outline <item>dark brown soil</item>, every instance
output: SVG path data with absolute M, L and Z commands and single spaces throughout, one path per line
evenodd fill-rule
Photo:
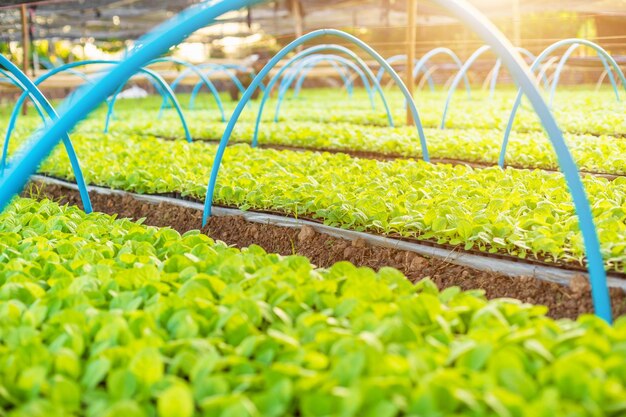
M 441 288 L 458 286 L 465 290 L 482 289 L 488 298 L 513 298 L 530 303 L 549 306 L 549 316 L 556 318 L 573 318 L 593 311 L 589 287 L 586 278 L 582 275 L 574 279 L 569 288 L 530 277 L 510 277 L 452 264 L 438 258 L 425 258 L 411 252 L 394 249 L 369 246 L 364 240 L 349 241 L 332 237 L 315 232 L 312 228 L 294 229 L 248 222 L 242 217 L 221 217 L 213 216 L 202 231 L 213 238 L 237 247 L 246 247 L 256 243 L 269 252 L 285 255 L 296 254 L 306 256 L 318 267 L 327 267 L 339 261 L 349 261 L 356 265 L 378 269 L 385 266 L 394 267 L 401 271 L 413 282 L 429 276 Z M 146 218 L 145 224 L 162 227 L 169 226 L 182 233 L 200 227 L 202 213 L 196 210 L 162 203 L 157 205 L 139 201 L 129 196 L 117 196 L 92 193 L 91 197 L 94 210 L 133 219 Z M 61 186 L 37 183 L 34 197 L 51 199 L 60 203 L 81 206 L 78 192 Z M 611 289 L 614 316 L 626 314 L 626 294 L 621 289 Z

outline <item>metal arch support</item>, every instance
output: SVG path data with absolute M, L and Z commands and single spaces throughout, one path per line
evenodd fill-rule
M 406 62 L 408 57 L 404 54 L 395 55 L 386 59 L 386 62 L 391 65 L 397 62 Z M 430 90 L 433 91 L 435 90 L 435 85 L 431 75 L 426 72 L 428 72 L 426 68 L 423 69 L 424 74 L 427 78 Z M 377 72 L 376 79 L 380 83 L 385 72 L 385 68 L 381 67 Z M 419 61 L 414 59 L 413 66 Z M 409 66 L 407 62 L 407 70 Z
M 301 90 L 304 80 L 315 64 L 316 66 L 318 62 L 327 60 L 339 70 L 338 63 L 343 65 L 343 68 L 346 72 L 345 78 L 346 82 L 346 89 L 348 85 L 352 90 L 352 82 L 349 70 L 352 69 L 361 80 L 364 85 L 372 103 L 372 109 L 375 109 L 375 105 L 373 102 L 373 95 L 369 81 L 365 73 L 355 64 L 351 61 L 341 56 L 331 54 L 327 55 L 323 55 L 324 58 L 317 59 L 309 65 L 309 60 L 306 60 L 304 71 L 300 76 L 294 89 L 294 98 L 298 96 Z M 289 80 L 286 84 L 287 89 L 292 80 Z M 295 78 L 298 74 L 295 73 L 290 77 Z M 350 89 L 348 92 L 350 96 L 352 96 L 352 92 Z
M 315 58 L 322 57 L 322 58 L 313 60 L 313 65 L 325 60 L 324 56 L 330 56 L 330 62 L 335 64 L 339 62 L 354 70 L 360 77 L 368 93 L 372 109 L 375 110 L 375 104 L 373 95 L 366 75 L 359 67 L 352 62 L 340 56 L 332 55 L 317 55 L 310 58 Z M 276 123 L 279 119 L 279 115 L 280 109 L 287 91 L 296 76 L 298 75 L 299 69 L 297 69 L 295 73 L 290 74 L 282 80 L 286 81 L 279 91 L 278 101 L 276 105 L 274 120 Z M 301 74 L 295 89 L 294 98 L 299 92 L 302 84 L 308 73 L 313 67 L 308 65 Z M 255 129 L 254 144 L 256 145 L 258 138 L 258 131 Z M 351 82 L 349 78 L 346 78 L 347 85 L 351 86 Z M 300 61 L 305 61 L 303 66 L 306 66 L 308 58 L 305 58 Z M 351 91 L 349 91 L 349 95 L 352 96 Z M 382 92 L 382 87 L 379 91 Z
M 599 90 L 602 85 L 602 84 L 610 71 L 607 71 L 606 68 L 598 79 L 595 89 L 596 92 L 599 91 Z M 615 81 L 619 84 L 622 82 L 619 79 Z
M 226 69 L 213 69 L 204 73 L 208 79 L 213 73 L 223 71 L 229 75 L 233 81 L 239 91 L 239 92 L 243 93 L 245 91 L 245 87 L 241 83 L 238 78 L 237 78 Z M 205 86 L 204 82 L 201 79 L 194 87 L 192 91 L 188 106 L 190 110 L 195 109 L 195 102 L 198 94 L 201 90 L 203 86 Z
M 386 111 L 389 124 L 393 127 L 393 119 L 384 93 L 374 75 L 367 64 L 351 50 L 341 45 L 329 44 L 321 44 L 304 50 L 298 53 L 288 60 L 272 78 L 268 84 L 261 101 L 256 120 L 254 133 L 252 143 L 253 148 L 257 145 L 258 137 L 258 131 L 260 124 L 263 110 L 273 88 L 282 75 L 292 64 L 305 57 L 323 50 L 330 50 L 342 52 L 349 56 L 365 71 L 372 81 L 382 101 Z M 280 97 L 277 104 L 277 111 L 281 103 Z M 278 121 L 278 114 L 276 114 L 274 120 Z M 344 35 L 345 32 L 338 31 Z M 372 96 L 369 100 L 373 101 Z
M 12 74 L 22 90 L 35 101 L 39 103 L 54 122 L 57 119 L 58 115 L 50 103 L 33 82 L 16 66 L 4 56 L 0 54 L 0 64 Z M 70 129 L 66 129 L 59 132 L 54 145 L 50 148 L 50 152 L 61 137 L 66 149 L 79 191 L 85 212 L 89 213 L 93 210 L 85 181 L 75 150 L 67 133 Z M 10 179 L 14 169 L 9 169 L 6 176 L 0 176 L 0 195 L 4 190 L 3 184 Z M 37 164 L 31 168 L 35 171 L 46 155 L 42 155 Z M 4 167 L 6 163 L 6 153 L 3 151 L 3 170 L 2 174 L 4 174 Z M 4 147 L 8 150 L 8 146 L 9 136 L 5 141 Z M 28 176 L 19 180 L 24 182 L 28 180 Z M 0 207 L 5 206 L 1 202 Z M 9 198 L 13 196 L 13 192 Z
M 562 72 L 566 63 L 575 50 L 582 45 L 582 43 L 576 42 L 571 45 L 561 58 L 554 72 L 554 78 L 551 86 L 549 100 L 549 104 L 552 108 L 555 92 Z M 592 47 L 597 53 L 600 60 L 604 68 L 608 75 L 613 88 L 616 99 L 619 103 L 620 99 L 617 83 L 606 58 L 612 59 L 608 52 L 593 42 L 587 41 L 590 44 L 586 46 L 591 46 L 590 43 L 598 47 Z M 614 67 L 618 75 L 623 81 L 624 75 L 616 62 Z
M 600 55 L 601 54 L 607 59 L 620 78 L 625 89 L 626 89 L 626 80 L 621 70 L 616 62 L 605 50 L 595 43 L 582 39 L 571 38 L 559 41 L 547 47 L 537 58 L 530 69 L 533 73 L 542 64 L 543 60 L 549 56 L 557 49 L 563 46 L 570 45 L 579 44 L 591 47 Z M 504 136 L 498 162 L 499 167 L 504 167 L 507 147 L 515 118 L 522 98 L 522 91 L 518 90 L 516 98 L 504 132 Z M 555 70 L 555 76 L 552 82 L 554 88 L 558 82 Z
M 434 0 L 451 11 L 467 24 L 490 45 L 493 47 L 530 101 L 541 121 L 549 137 L 558 159 L 559 165 L 565 177 L 570 192 L 572 196 L 584 242 L 587 258 L 594 306 L 596 314 L 607 322 L 612 322 L 611 303 L 606 278 L 606 273 L 591 209 L 577 166 L 573 159 L 562 134 L 549 108 L 543 99 L 530 71 L 519 54 L 514 52 L 513 46 L 495 26 L 468 3 L 455 0 Z
M 476 50 L 465 62 L 462 67 L 454 78 L 449 88 L 447 97 L 445 102 L 444 109 L 440 126 L 441 130 L 445 128 L 445 123 L 451 100 L 454 93 L 458 85 L 467 72 L 478 58 L 485 53 L 490 50 L 491 50 L 491 46 L 487 45 L 483 45 Z
M 418 85 L 416 86 L 416 90 L 423 90 L 423 88 L 427 81 L 428 75 L 432 76 L 435 72 L 439 70 L 439 66 L 435 64 L 428 67 L 427 71 L 424 75 L 419 81 Z
M 168 57 L 162 57 L 153 60 L 146 65 L 147 67 L 156 63 L 171 63 L 184 66 L 196 74 L 204 84 L 208 87 L 212 94 L 215 100 L 221 115 L 222 122 L 226 121 L 225 120 L 225 115 L 222 102 L 219 96 L 219 93 L 212 82 L 207 78 L 197 66 L 185 61 L 174 58 Z M 163 114 L 160 110 L 159 117 Z M 163 103 L 160 109 L 164 108 Z M 172 86 L 172 91 L 175 91 L 173 87 Z
M 501 60 L 502 59 L 498 58 L 493 68 L 488 77 L 490 85 L 490 98 L 494 98 L 495 90 L 501 67 Z M 515 49 L 519 52 L 525 57 L 532 63 L 537 57 L 527 49 L 522 47 L 516 46 Z M 547 90 L 549 83 L 544 73 L 540 78 L 544 81 L 544 86 Z
M 294 99 L 298 96 L 307 77 L 314 68 L 321 63 L 326 62 L 334 68 L 342 79 L 347 92 L 351 98 L 353 95 L 353 86 L 349 70 L 351 69 L 358 73 L 360 70 L 360 76 L 365 74 L 355 65 L 353 63 L 351 67 L 348 63 L 347 65 L 348 60 L 342 60 L 341 57 L 328 54 L 307 59 L 303 59 L 297 69 L 289 77 L 291 82 L 285 84 L 290 85 L 296 77 L 298 77 L 294 88 Z
M 425 137 L 417 109 L 411 95 L 399 76 L 384 59 L 373 49 L 357 38 L 347 33 L 333 29 L 323 29 L 311 32 L 293 41 L 276 54 L 259 73 L 252 82 L 237 105 L 222 137 L 214 159 L 206 195 L 203 216 L 203 226 L 207 223 L 210 216 L 214 196 L 215 186 L 225 149 L 230 139 L 233 130 L 245 106 L 258 86 L 259 82 L 292 50 L 312 39 L 327 35 L 345 39 L 366 52 L 380 64 L 385 67 L 396 81 L 404 96 L 412 113 L 418 132 L 424 161 L 430 161 Z M 272 87 L 268 84 L 266 94 Z
M 261 104 L 260 111 L 261 113 L 268 96 L 277 81 L 290 66 L 294 64 L 299 65 L 302 60 L 310 59 L 315 54 L 319 51 L 328 50 L 343 53 L 350 57 L 369 78 L 374 84 L 376 90 L 382 101 L 385 108 L 389 124 L 393 127 L 393 119 L 384 93 L 380 85 L 374 77 L 374 75 L 367 64 L 357 55 L 352 51 L 344 46 L 333 44 L 317 45 L 302 51 L 295 55 L 283 65 L 276 75 L 271 79 L 265 92 Z M 289 87 L 293 79 L 289 76 L 286 76 L 281 83 L 274 121 L 278 122 L 278 113 L 284 97 L 284 93 Z M 364 83 L 371 104 L 373 109 L 375 108 L 374 94 L 368 81 Z M 256 144 L 256 140 L 252 143 Z M 349 62 L 348 60 L 343 62 Z
M 241 93 L 245 92 L 245 88 L 238 78 L 227 69 L 213 69 L 205 72 L 205 76 L 208 78 L 213 74 L 217 72 L 222 72 L 226 73 L 239 91 Z M 193 88 L 188 106 L 190 110 L 194 108 L 197 95 L 205 84 L 201 79 Z
M 353 59 L 368 76 L 372 80 L 385 108 L 389 124 L 393 127 L 393 119 L 386 98 L 382 89 L 374 77 L 373 73 L 364 61 L 352 51 L 344 46 L 332 44 L 317 45 L 299 52 L 286 62 L 268 83 L 260 104 L 255 124 L 255 128 L 252 142 L 252 146 L 255 147 L 258 141 L 258 132 L 264 107 L 274 86 L 286 70 L 293 64 L 306 57 L 323 50 L 330 50 L 344 53 Z M 277 112 L 274 118 L 274 122 L 278 121 L 278 112 L 284 96 L 280 96 L 278 100 L 276 108 Z M 370 101 L 374 107 L 374 100 L 373 95 L 370 95 Z
M 441 54 L 449 56 L 460 71 L 462 69 L 463 65 L 462 61 L 459 58 L 453 51 L 448 48 L 443 47 L 435 48 L 428 52 L 417 61 L 413 69 L 412 75 L 414 79 L 417 77 L 419 72 L 426 63 L 432 58 L 437 55 L 441 55 Z M 471 96 L 471 88 L 469 80 L 466 73 L 463 76 L 465 84 L 468 97 L 469 99 Z M 429 74 L 427 70 L 425 74 Z
M 33 82 L 36 87 L 48 79 L 62 72 L 69 72 L 76 75 L 81 73 L 72 69 L 84 66 L 97 64 L 108 65 L 114 65 L 119 63 L 119 61 L 111 60 L 89 60 L 87 61 L 81 61 L 65 64 L 63 66 L 57 67 L 42 75 L 33 81 Z M 24 93 L 18 98 L 10 119 L 9 125 L 14 127 L 17 117 L 19 117 L 19 107 L 23 104 L 27 97 L 26 93 Z M 9 136 L 12 133 L 13 127 L 8 133 Z
M 174 106 L 177 112 L 184 130 L 187 142 L 192 142 L 192 137 L 180 105 L 173 91 L 164 79 L 156 72 L 142 67 L 139 71 L 149 77 L 153 78 L 161 87 Z M 105 122 L 104 133 L 108 133 L 111 118 L 116 101 L 119 94 L 127 83 L 125 83 L 120 85 L 114 94 L 108 105 L 108 109 Z
M 232 69 L 236 69 L 249 72 L 253 78 L 256 75 L 253 69 L 243 66 L 235 64 L 225 64 L 206 63 L 195 66 L 199 69 L 203 70 L 207 68 L 212 68 L 204 74 L 209 78 L 211 74 L 218 72 L 224 72 L 228 76 L 242 94 L 245 90 L 245 88 L 239 79 L 228 70 Z M 189 103 L 189 109 L 194 109 L 197 96 L 201 89 L 205 84 L 201 79 L 193 88 Z M 188 69 L 181 73 L 171 86 L 174 90 L 178 85 L 191 71 Z M 264 91 L 264 86 L 262 86 L 260 91 Z
M 26 92 L 33 102 L 37 112 L 45 126 L 48 121 L 40 104 L 22 83 L 15 79 L 10 72 L 0 68 L 0 73 L 6 77 L 6 81 L 23 91 Z M 10 119 L 10 120 L 5 133 L 5 137 L 2 154 L 0 161 L 0 177 L 3 175 L 5 170 L 8 156 L 8 151 L 10 136 L 13 129 L 15 121 L 14 119 Z M 17 106 L 15 108 L 20 109 Z

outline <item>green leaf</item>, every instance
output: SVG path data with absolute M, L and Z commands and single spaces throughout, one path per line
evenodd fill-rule
M 192 417 L 194 414 L 194 403 L 192 394 L 189 388 L 185 385 L 179 384 L 175 384 L 167 389 L 158 396 L 157 403 L 157 408 L 159 417 Z

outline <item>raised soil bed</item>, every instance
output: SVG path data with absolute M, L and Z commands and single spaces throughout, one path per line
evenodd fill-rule
M 423 257 L 413 252 L 385 247 L 372 246 L 362 239 L 350 241 L 322 234 L 307 226 L 297 229 L 268 224 L 250 223 L 240 216 L 212 216 L 202 232 L 215 239 L 237 247 L 245 247 L 255 244 L 263 247 L 266 251 L 283 255 L 299 254 L 308 258 L 318 267 L 327 267 L 339 261 L 348 261 L 356 265 L 378 269 L 385 266 L 397 268 L 413 282 L 429 276 L 440 288 L 458 286 L 465 290 L 482 289 L 488 298 L 513 298 L 529 303 L 545 305 L 549 307 L 549 316 L 556 318 L 575 318 L 582 314 L 593 312 L 589 286 L 584 275 L 580 275 L 573 278 L 568 287 L 533 277 L 511 277 L 503 274 L 481 271 L 464 266 L 455 265 L 443 259 Z M 160 227 L 170 227 L 182 233 L 198 228 L 201 223 L 202 214 L 198 209 L 165 203 L 153 204 L 133 198 L 130 194 L 105 194 L 90 192 L 92 203 L 95 211 L 133 219 L 145 218 L 145 224 Z M 59 185 L 34 181 L 24 194 L 28 197 L 47 198 L 60 203 L 80 206 L 80 196 L 76 190 Z M 611 288 L 614 317 L 626 314 L 626 294 L 621 288 Z

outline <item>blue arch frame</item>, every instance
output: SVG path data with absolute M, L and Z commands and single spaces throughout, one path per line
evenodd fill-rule
M 179 43 L 195 30 L 215 22 L 216 18 L 226 12 L 255 4 L 262 0 L 232 0 L 213 4 L 205 3 L 190 8 L 162 24 L 140 40 L 124 62 L 116 66 L 94 86 L 87 86 L 82 89 L 78 105 L 70 107 L 64 104 L 60 117 L 51 124 L 46 131 L 25 146 L 19 158 L 4 177 L 0 178 L 0 209 L 4 208 L 23 187 L 41 162 L 53 149 L 63 135 L 70 130 L 113 92 L 116 85 L 132 76 L 143 64 L 165 52 L 171 46 Z M 454 0 L 433 0 L 438 4 L 451 12 L 493 47 L 529 99 L 545 128 L 558 157 L 558 161 L 567 182 L 577 213 L 586 251 L 594 306 L 597 315 L 608 322 L 612 321 L 611 305 L 602 256 L 590 205 L 575 163 L 568 149 L 564 139 L 527 66 L 504 35 L 474 7 L 467 3 Z M 224 151 L 224 147 L 220 143 L 212 169 L 216 175 Z M 251 96 L 253 90 L 249 88 L 245 92 Z M 228 141 L 226 133 L 221 142 Z M 412 103 L 411 98 L 407 96 L 407 102 Z
M 139 72 L 153 78 L 164 92 L 163 96 L 168 97 L 173 104 L 181 121 L 185 134 L 186 139 L 188 142 L 192 142 L 192 137 L 181 107 L 175 95 L 175 94 L 165 80 L 156 72 L 143 67 Z M 126 84 L 122 84 L 118 88 L 109 102 L 105 123 L 104 133 L 108 133 L 111 119 L 113 114 L 113 109 L 119 95 Z
M 501 59 L 498 58 L 492 70 L 492 76 L 490 82 L 490 98 L 493 98 L 502 63 Z M 527 49 L 522 47 L 517 46 L 516 49 L 519 52 L 524 56 L 529 59 L 531 63 L 536 59 L 536 56 Z M 545 76 L 541 77 L 544 81 L 544 82 L 547 87 L 547 80 Z
M 52 69 L 56 67 L 51 61 L 44 57 L 40 57 L 39 59 L 39 63 L 46 69 L 48 70 Z
M 224 72 L 231 80 L 239 91 L 241 93 L 245 92 L 245 88 L 239 79 L 233 74 L 229 71 L 227 67 L 219 66 L 214 68 L 203 73 L 208 78 L 213 74 L 217 72 Z M 194 87 L 192 91 L 188 106 L 189 109 L 194 109 L 195 105 L 196 98 L 201 89 L 205 84 L 201 79 Z M 198 66 L 199 68 L 202 66 Z
M 476 60 L 482 55 L 493 48 L 489 45 L 483 45 L 473 52 L 463 65 L 463 68 L 459 70 L 459 71 L 451 83 L 446 101 L 444 105 L 444 109 L 440 126 L 441 130 L 445 128 L 445 122 L 452 97 L 462 77 L 466 75 L 467 72 L 471 67 Z
M 350 67 L 359 74 L 363 82 L 373 109 L 375 105 L 373 92 L 366 73 L 367 64 L 355 54 L 348 49 L 339 45 L 325 44 L 315 46 L 306 50 L 307 54 L 295 55 L 293 61 L 295 64 L 295 68 L 284 75 L 279 87 L 279 100 L 282 101 L 282 97 L 291 85 L 296 77 L 300 75 L 302 79 L 298 80 L 294 94 L 294 98 L 298 94 L 304 80 L 301 72 L 307 70 L 309 63 L 316 65 L 318 60 L 333 60 L 344 65 L 346 70 Z M 354 60 L 352 62 L 344 57 L 337 54 L 318 53 L 308 52 L 311 48 L 316 48 L 315 51 L 320 50 L 328 50 L 338 52 L 343 52 Z M 376 90 L 383 98 L 382 88 Z M 291 66 L 292 62 L 286 62 L 285 67 Z M 285 71 L 281 71 L 281 76 L 284 72 Z
M 236 65 L 227 65 L 208 63 L 204 64 L 196 65 L 197 69 L 204 70 L 210 67 L 210 70 L 204 74 L 210 74 L 218 72 L 224 72 L 235 85 L 238 89 L 241 92 L 245 91 L 245 88 L 239 79 L 233 73 L 228 70 L 232 68 L 249 70 L 248 68 Z M 172 87 L 177 86 L 191 71 L 187 69 L 172 83 Z M 204 85 L 201 79 L 197 84 Z
M 398 62 L 407 62 L 407 55 L 403 54 L 398 54 L 400 55 L 395 55 L 390 57 L 385 60 L 390 66 Z M 435 90 L 435 86 L 434 81 L 426 68 L 422 70 L 427 78 L 430 90 L 433 91 Z M 380 83 L 385 72 L 385 68 L 381 66 L 376 75 L 376 80 Z M 413 63 L 414 66 L 418 61 L 416 58 Z
M 257 76 L 253 69 L 237 64 L 227 64 L 205 63 L 196 66 L 200 69 L 213 68 L 205 73 L 207 77 L 216 72 L 225 72 L 227 75 L 236 86 L 241 93 L 245 92 L 245 88 L 239 79 L 228 70 L 234 69 L 250 73 L 252 77 Z M 194 86 L 189 103 L 189 109 L 194 109 L 196 98 L 201 89 L 204 84 L 201 80 Z M 172 87 L 177 86 L 188 73 L 184 75 L 182 74 L 173 82 Z M 265 88 L 264 85 L 259 86 L 262 92 Z
M 214 159 L 206 195 L 203 216 L 203 225 L 206 225 L 211 212 L 216 182 L 224 152 L 241 113 L 257 87 L 259 82 L 290 52 L 308 41 L 324 36 L 331 36 L 346 40 L 355 45 L 366 52 L 380 64 L 386 68 L 403 93 L 411 111 L 418 133 L 422 150 L 423 159 L 428 162 L 429 156 L 426 140 L 418 112 L 410 93 L 399 76 L 384 59 L 374 50 L 359 39 L 343 31 L 332 29 L 324 29 L 311 32 L 291 42 L 270 60 L 254 79 L 234 111 L 223 135 Z M 296 57 L 301 56 L 308 51 L 317 51 L 322 44 L 303 51 L 290 59 L 292 63 Z M 280 74 L 280 70 L 268 85 L 266 89 L 266 93 L 272 89 L 272 81 L 276 82 Z M 369 75 L 375 80 L 371 70 L 366 66 Z M 281 72 L 285 70 L 286 65 L 281 68 Z M 260 119 L 261 110 L 259 110 L 259 117 Z
M 238 78 L 228 70 L 233 69 L 250 72 L 254 76 L 256 75 L 252 69 L 241 65 L 233 64 L 204 63 L 204 64 L 195 65 L 197 69 L 201 70 L 212 69 L 206 73 L 207 75 L 215 72 L 225 72 L 231 80 L 242 93 L 246 89 Z M 172 89 L 175 91 L 178 86 L 183 79 L 193 72 L 189 67 L 175 79 L 171 85 Z M 201 80 L 195 85 L 205 85 L 203 80 Z
M 453 80 L 449 89 L 447 98 L 444 105 L 444 109 L 440 126 L 440 129 L 445 129 L 445 124 L 451 101 L 461 79 L 466 74 L 477 59 L 485 53 L 492 50 L 491 45 L 483 45 L 476 50 L 465 62 L 462 69 L 457 74 Z M 497 58 L 494 67 L 497 72 L 492 78 L 491 83 L 492 92 L 495 88 L 500 67 L 502 62 L 501 58 Z M 529 51 L 521 47 L 513 47 L 517 52 L 527 56 L 528 54 L 532 55 Z M 491 97 L 494 93 L 490 93 Z
M 555 70 L 552 84 L 550 89 L 549 104 L 552 107 L 557 85 L 559 84 L 560 77 L 565 65 L 574 51 L 584 44 L 576 42 L 569 47 L 561 58 Z M 596 45 L 602 52 L 596 50 L 599 58 L 608 76 L 614 91 L 614 93 L 618 102 L 620 101 L 619 90 L 615 78 L 607 61 L 605 55 L 610 56 L 607 51 L 606 51 L 598 45 L 593 42 L 587 41 L 588 42 Z M 617 75 L 624 81 L 624 75 L 618 64 L 616 68 Z
M 38 114 L 44 123 L 47 123 L 47 119 L 41 106 L 39 102 L 35 100 L 29 91 L 25 87 L 22 83 L 15 79 L 12 73 L 4 69 L 0 68 L 0 73 L 5 77 L 0 81 L 11 84 L 22 91 L 27 93 L 33 102 L 35 108 Z M 9 126 L 7 129 L 7 133 L 12 130 Z M 0 175 L 2 175 L 1 170 Z
M 52 151 L 60 139 L 111 94 L 119 83 L 128 79 L 138 71 L 143 64 L 167 51 L 170 45 L 179 43 L 189 35 L 190 28 L 198 29 L 214 22 L 217 17 L 229 11 L 260 2 L 262 0 L 234 0 L 213 5 L 205 3 L 185 10 L 176 17 L 165 22 L 137 42 L 133 52 L 127 55 L 126 60 L 117 65 L 96 84 L 82 87 L 78 95 L 79 104 L 69 107 L 67 101 L 63 103 L 59 117 L 50 124 L 47 130 L 25 145 L 17 160 L 0 180 L 0 209 L 5 207 L 14 195 L 20 191 L 45 157 Z M 26 85 L 32 86 L 30 80 L 22 74 Z M 8 61 L 7 66 L 12 64 Z
M 412 75 L 414 79 L 417 77 L 419 72 L 426 63 L 431 59 L 436 56 L 441 54 L 449 56 L 459 69 L 460 72 L 463 67 L 463 63 L 459 58 L 453 51 L 448 48 L 440 47 L 435 48 L 428 52 L 417 61 L 414 67 Z M 469 80 L 467 74 L 463 74 L 465 84 L 468 97 L 471 97 L 471 88 Z
M 109 60 L 90 60 L 86 61 L 80 61 L 66 64 L 55 68 L 44 74 L 32 82 L 37 86 L 58 73 L 67 72 L 78 67 L 97 64 L 104 65 L 117 65 L 121 61 Z M 163 88 L 166 94 L 170 95 L 170 98 L 174 104 L 186 134 L 188 141 L 191 141 L 191 136 L 181 108 L 173 93 L 161 76 L 151 71 L 141 67 L 138 71 L 148 75 Z M 12 128 L 7 133 L 7 138 L 9 138 L 15 125 L 16 121 L 19 116 L 19 108 L 23 103 L 26 98 L 25 92 L 18 99 L 12 113 L 9 124 Z M 107 120 L 105 124 L 105 132 L 108 131 L 108 124 L 113 112 L 113 107 L 115 100 L 109 103 L 109 108 L 106 116 Z M 124 80 L 122 86 L 129 81 Z
M 332 66 L 342 80 L 345 88 L 349 96 L 353 97 L 353 84 L 350 78 L 350 68 L 355 71 L 356 65 L 351 67 L 345 62 L 350 62 L 337 55 L 327 54 L 323 54 L 316 56 L 312 56 L 307 59 L 303 59 L 289 76 L 290 81 L 289 85 L 293 84 L 293 80 L 297 78 L 294 88 L 294 92 L 293 97 L 296 98 L 300 92 L 305 80 L 313 69 L 318 65 L 325 62 Z M 280 92 L 286 93 L 286 88 L 283 84 L 287 85 L 286 76 L 280 86 Z
M 620 79 L 625 90 L 626 90 L 626 79 L 619 66 L 615 60 L 602 48 L 593 42 L 581 39 L 572 38 L 559 41 L 547 47 L 537 58 L 530 68 L 531 72 L 535 71 L 547 57 L 560 47 L 568 45 L 581 44 L 592 48 L 600 55 L 601 53 L 604 57 L 616 71 Z M 498 162 L 499 167 L 504 167 L 507 147 L 515 118 L 522 99 L 522 91 L 518 90 L 516 98 L 504 132 L 504 136 Z M 553 82 L 554 89 L 558 81 L 556 78 Z
M 146 66 L 149 66 L 158 63 L 172 63 L 178 65 L 184 66 L 188 69 L 196 74 L 204 84 L 208 87 L 212 94 L 216 102 L 219 111 L 221 115 L 222 122 L 226 121 L 225 120 L 225 115 L 223 105 L 218 92 L 214 85 L 202 72 L 198 67 L 188 62 L 178 59 L 170 57 L 162 57 L 151 60 Z M 166 108 L 162 103 L 161 109 Z M 162 113 L 160 110 L 159 117 L 161 117 Z M 171 91 L 175 91 L 173 87 Z
M 77 71 L 73 69 L 68 69 L 70 70 L 65 71 L 76 76 L 82 79 L 84 82 L 93 84 L 95 83 L 94 79 L 91 78 L 86 74 L 80 71 Z M 73 98 L 73 92 L 72 92 L 66 97 L 70 102 Z
M 4 66 L 13 76 L 18 83 L 18 86 L 24 91 L 23 95 L 27 95 L 30 97 L 43 108 L 50 118 L 54 121 L 58 120 L 58 115 L 52 106 L 43 94 L 31 80 L 9 60 L 0 53 L 0 65 Z M 85 212 L 89 213 L 93 210 L 82 171 L 74 148 L 68 134 L 69 129 L 58 133 L 53 145 L 50 150 L 57 144 L 61 137 L 65 148 L 75 177 Z M 2 161 L 2 175 L 0 175 L 0 196 L 4 190 L 3 184 L 11 177 L 12 169 L 8 169 L 6 177 L 4 175 L 8 150 L 9 135 L 5 140 Z M 34 172 L 49 152 L 40 157 L 36 165 L 31 168 Z M 25 183 L 30 175 L 21 179 Z M 0 203 L 0 209 L 7 203 Z M 16 105 L 16 109 L 20 108 L 22 104 Z
M 3 80 L 13 85 L 22 91 L 27 93 L 33 102 L 36 110 L 44 125 L 44 126 L 49 122 L 38 100 L 36 100 L 30 91 L 19 81 L 14 78 L 11 72 L 0 68 L 0 73 L 4 75 L 6 80 Z M 5 139 L 3 143 L 3 148 L 2 155 L 0 159 L 0 178 L 3 174 L 6 167 L 8 156 L 9 138 L 8 136 L 14 127 L 11 123 L 11 119 L 5 133 Z
M 349 56 L 363 69 L 373 82 L 386 110 L 388 121 L 391 127 L 394 127 L 393 119 L 385 96 L 383 90 L 370 69 L 365 62 L 352 51 L 344 46 L 332 44 L 320 44 L 304 50 L 298 53 L 289 59 L 272 78 L 268 84 L 260 104 L 255 124 L 255 128 L 252 143 L 252 147 L 256 147 L 258 140 L 258 132 L 265 104 L 275 84 L 281 76 L 291 65 L 299 60 L 322 50 L 331 50 L 344 53 Z M 283 97 L 279 97 L 276 108 L 277 112 L 273 121 L 278 122 L 278 112 Z M 358 38 L 345 38 L 351 41 Z M 346 32 L 336 31 L 342 35 Z M 373 104 L 373 98 L 370 98 L 372 102 Z M 334 36 L 341 36 L 336 34 Z M 421 122 L 419 124 L 421 129 Z
M 311 56 L 304 58 L 296 65 L 300 66 L 293 72 L 284 77 L 279 90 L 279 98 L 276 106 L 275 121 L 278 121 L 280 107 L 287 92 L 296 77 L 299 77 L 294 88 L 294 98 L 297 98 L 301 90 L 304 81 L 309 72 L 316 65 L 321 62 L 327 61 L 336 65 L 335 68 L 340 72 L 339 64 L 343 65 L 344 69 L 348 75 L 343 77 L 345 82 L 346 88 L 350 97 L 352 97 L 352 83 L 349 77 L 349 70 L 352 69 L 361 79 L 368 94 L 372 109 L 375 110 L 375 103 L 373 93 L 366 74 L 353 62 L 341 56 L 332 54 L 321 54 Z

